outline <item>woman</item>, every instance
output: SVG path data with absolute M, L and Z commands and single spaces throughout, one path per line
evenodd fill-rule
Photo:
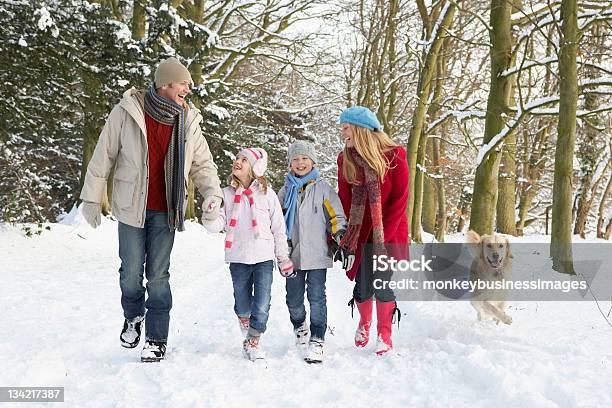
M 342 135 L 346 146 L 337 158 L 339 194 L 345 213 L 349 215 L 347 231 L 339 246 L 355 254 L 355 263 L 346 271 L 348 278 L 356 281 L 350 305 L 356 305 L 361 316 L 355 337 L 355 346 L 364 348 L 369 339 L 369 332 L 372 320 L 373 295 L 376 299 L 377 327 L 377 339 L 376 354 L 381 355 L 392 349 L 391 331 L 393 314 L 397 311 L 394 293 L 389 289 L 375 289 L 372 255 L 386 254 L 397 259 L 408 259 L 408 222 L 406 213 L 408 196 L 408 168 L 405 150 L 382 131 L 382 127 L 375 114 L 365 107 L 355 106 L 342 111 L 339 122 L 342 126 Z M 385 281 L 391 278 L 392 272 L 376 272 L 376 277 Z

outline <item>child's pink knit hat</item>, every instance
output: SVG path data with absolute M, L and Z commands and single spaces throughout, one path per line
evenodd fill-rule
M 263 176 L 267 168 L 267 163 L 268 155 L 266 151 L 261 148 L 250 147 L 242 150 L 238 153 L 246 157 L 251 165 L 253 172 L 256 177 L 260 177 Z

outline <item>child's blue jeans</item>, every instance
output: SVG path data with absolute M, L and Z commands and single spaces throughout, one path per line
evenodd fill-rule
M 273 260 L 253 264 L 230 263 L 230 269 L 233 285 L 235 305 L 234 303 L 234 310 L 237 316 L 242 317 L 250 317 L 250 327 L 260 333 L 265 332 L 269 314 L 271 298 L 271 289 L 273 278 Z

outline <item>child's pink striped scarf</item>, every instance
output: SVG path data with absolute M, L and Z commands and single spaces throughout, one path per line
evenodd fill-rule
M 255 239 L 259 238 L 259 230 L 256 218 L 255 206 L 253 194 L 253 190 L 250 188 L 245 189 L 241 186 L 236 189 L 233 204 L 232 215 L 230 221 L 228 230 L 226 235 L 225 248 L 227 250 L 231 249 L 234 239 L 234 234 L 238 221 L 238 215 L 240 211 L 240 207 L 242 202 L 242 195 L 246 195 L 251 211 L 251 226 L 252 226 Z

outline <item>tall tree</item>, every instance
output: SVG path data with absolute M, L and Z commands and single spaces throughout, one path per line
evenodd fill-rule
M 409 188 L 410 192 L 407 209 L 407 213 L 410 225 L 412 240 L 420 241 L 421 220 L 420 220 L 421 208 L 416 207 L 415 202 L 421 204 L 422 190 L 417 190 L 417 163 L 423 164 L 424 153 L 421 157 L 421 162 L 419 162 L 418 152 L 420 147 L 427 146 L 422 139 L 424 132 L 427 110 L 434 83 L 437 61 L 443 42 L 452 23 L 456 8 L 456 3 L 445 2 L 440 11 L 435 8 L 429 14 L 423 1 L 417 1 L 424 29 L 423 36 L 427 45 L 423 51 L 422 64 L 419 68 L 419 78 L 417 88 L 417 100 L 412 116 L 412 122 L 407 149 L 407 156 L 409 167 Z
M 577 52 L 578 32 L 576 0 L 561 0 L 561 31 L 559 61 L 560 91 L 558 129 L 555 156 L 554 178 L 552 210 L 552 228 L 550 252 L 553 262 L 553 269 L 560 272 L 574 274 L 572 255 L 572 185 L 574 152 L 576 132 L 576 115 L 578 94 L 577 71 Z
M 493 232 L 493 219 L 495 215 L 498 189 L 498 176 L 499 164 L 501 156 L 495 148 L 491 148 L 489 144 L 504 128 L 506 117 L 510 111 L 509 104 L 512 84 L 510 78 L 501 74 L 511 66 L 512 58 L 512 47 L 511 18 L 512 4 L 506 0 L 492 0 L 490 14 L 490 38 L 491 42 L 490 55 L 491 64 L 490 87 L 486 110 L 485 127 L 483 142 L 483 149 L 489 149 L 487 154 L 477 166 L 475 175 L 470 224 L 470 228 L 480 234 L 489 234 Z
M 498 199 L 496 205 L 496 219 L 495 223 L 497 231 L 505 234 L 516 235 L 516 171 L 517 167 L 516 162 L 517 138 L 516 132 L 511 132 L 507 137 L 502 147 L 500 166 L 500 170 L 498 176 Z M 515 75 L 509 77 L 510 87 L 509 106 L 515 105 Z M 522 11 L 522 0 L 513 0 L 513 13 Z M 517 55 L 513 52 L 511 63 L 513 66 Z M 515 35 L 512 35 L 512 42 L 515 43 Z
M 587 218 L 591 209 L 597 187 L 594 178 L 597 167 L 604 151 L 607 153 L 607 146 L 600 136 L 602 130 L 601 115 L 597 113 L 583 119 L 580 135 L 581 140 L 576 153 L 580 163 L 580 183 L 576 194 L 578 198 L 576 206 L 576 215 L 573 233 L 585 237 Z M 596 64 L 584 67 L 587 80 L 596 80 L 599 76 L 599 71 L 594 67 L 601 63 L 601 58 L 604 54 L 604 41 L 605 37 L 601 32 L 601 24 L 595 24 L 591 29 L 589 41 L 583 46 L 595 57 L 589 59 Z M 584 93 L 584 108 L 588 111 L 595 111 L 601 106 L 601 94 L 587 90 Z M 609 161 L 609 156 L 605 155 Z

